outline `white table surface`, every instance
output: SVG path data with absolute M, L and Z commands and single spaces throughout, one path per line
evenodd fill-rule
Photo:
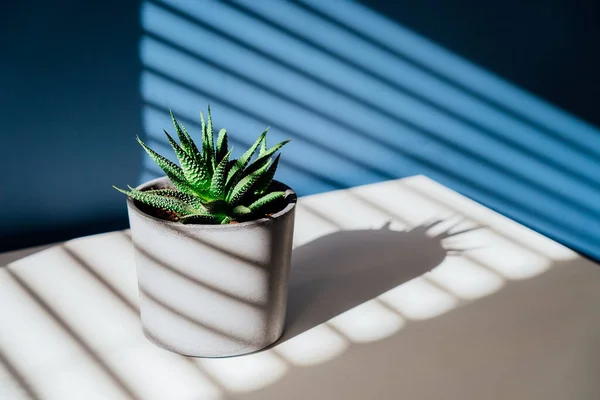
M 287 330 L 278 346 L 252 355 L 222 359 L 185 358 L 155 347 L 143 338 L 137 311 L 137 286 L 129 232 L 114 232 L 77 239 L 22 257 L 0 268 L 0 399 L 111 399 L 385 399 L 600 400 L 600 266 L 570 250 L 422 176 L 300 198 L 298 205 Z

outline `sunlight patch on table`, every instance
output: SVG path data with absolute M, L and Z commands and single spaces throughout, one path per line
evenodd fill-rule
M 468 215 L 470 220 L 475 221 L 484 226 L 493 226 L 494 231 L 499 235 L 509 238 L 515 243 L 522 243 L 523 248 L 553 260 L 560 261 L 572 260 L 578 257 L 576 252 L 484 206 L 457 193 L 438 183 L 423 176 L 418 176 L 396 182 L 398 188 L 394 192 L 394 196 L 410 191 L 416 194 L 420 194 L 424 199 L 435 199 L 439 205 L 464 215 Z
M 362 304 L 331 319 L 328 324 L 332 326 L 353 342 L 360 343 L 365 343 L 377 341 L 390 336 L 399 331 L 405 324 L 404 319 L 398 314 L 393 312 L 383 305 L 378 300 L 374 299 Z
M 139 303 L 136 271 L 133 255 L 133 249 L 130 237 L 120 232 L 113 232 L 101 235 L 102 239 L 99 240 L 94 237 L 89 237 L 78 239 L 65 243 L 65 247 L 71 250 L 77 256 L 84 260 L 94 272 L 102 277 L 112 288 L 129 301 L 135 307 L 139 308 Z
M 162 400 L 173 394 L 173 387 L 183 388 L 184 392 L 176 394 L 178 399 L 196 399 L 197 395 L 187 397 L 187 390 L 191 388 L 198 393 L 204 393 L 207 385 L 201 384 L 202 375 L 191 365 L 178 358 L 161 356 L 165 352 L 147 342 L 141 333 L 139 317 L 136 311 L 129 308 L 83 268 L 60 247 L 60 251 L 46 252 L 44 259 L 30 265 L 26 258 L 19 266 L 19 274 L 27 283 L 71 328 L 81 341 L 85 342 L 104 364 L 137 393 L 143 394 L 142 398 Z M 90 389 L 96 385 L 88 380 L 86 384 Z M 75 303 L 71 299 L 81 299 Z M 52 264 L 52 268 L 44 268 Z M 70 245 L 76 247 L 76 243 Z
M 303 206 L 303 201 L 296 206 L 296 215 L 295 217 L 297 221 L 302 221 L 302 223 L 296 223 L 294 227 L 294 237 L 293 239 L 294 247 L 298 247 L 318 238 L 333 233 L 338 232 L 339 228 L 316 215 L 315 213 L 311 212 L 309 208 Z
M 489 295 L 499 290 L 504 284 L 505 280 L 496 274 L 478 265 L 474 262 L 462 257 L 448 257 L 441 264 L 430 272 L 426 274 L 427 279 L 433 281 L 459 297 L 465 299 L 475 299 Z
M 484 266 L 489 268 L 497 272 L 508 279 L 517 280 L 530 278 L 540 274 L 551 268 L 551 261 L 547 258 L 518 245 L 511 241 L 507 240 L 502 236 L 490 231 L 479 232 L 478 239 L 483 243 L 493 243 L 493 246 L 485 247 L 475 250 L 469 252 L 469 256 Z
M 165 351 L 144 340 L 133 346 L 125 347 L 114 353 L 110 356 L 111 364 L 116 366 L 116 370 L 125 376 L 144 400 L 154 400 L 173 399 L 182 400 L 211 399 L 220 399 L 222 393 L 220 389 L 208 379 L 202 371 L 193 365 L 193 363 L 176 354 Z
M 0 271 L 0 348 L 13 363 L 27 382 L 31 384 L 32 390 L 40 395 L 42 399 L 55 400 L 108 399 L 115 400 L 130 398 L 118 389 L 108 376 L 62 328 L 10 277 L 8 271 Z
M 415 278 L 377 297 L 409 319 L 422 320 L 433 318 L 443 314 L 454 308 L 458 302 L 453 296 L 428 282 L 423 278 Z
M 30 398 L 27 393 L 25 389 L 20 386 L 10 373 L 7 368 L 6 369 L 0 361 L 0 400 L 29 400 Z
M 350 192 L 357 192 L 357 196 L 365 199 L 382 208 L 391 216 L 397 216 L 413 226 L 419 225 L 426 221 L 436 217 L 444 217 L 452 214 L 450 209 L 427 199 L 415 192 L 407 190 L 394 190 L 394 188 L 399 188 L 399 181 L 390 181 L 386 182 L 364 186 L 359 189 L 350 189 Z
M 339 225 L 348 230 L 355 229 L 377 229 L 394 218 L 385 210 L 381 210 L 371 204 L 371 200 L 364 198 L 366 196 L 359 195 L 351 190 L 347 190 L 318 195 L 311 198 L 307 199 L 310 204 Z M 403 224 L 403 228 L 407 226 L 399 221 L 395 221 L 399 224 Z M 403 217 L 401 221 L 405 221 Z
M 260 352 L 245 356 L 215 359 L 197 359 L 193 361 L 199 364 L 215 379 L 224 387 L 229 390 L 236 392 L 251 392 L 268 386 L 277 381 L 285 375 L 288 369 L 285 363 L 271 350 L 267 350 Z
M 117 297 L 65 252 L 62 247 L 51 253 L 44 253 L 44 257 L 36 260 L 22 259 L 18 269 L 18 275 L 58 314 L 82 337 L 83 337 L 99 351 L 106 351 L 120 346 L 126 343 L 133 343 L 141 337 L 137 315 L 124 305 Z M 71 299 L 79 299 L 76 303 Z M 49 264 L 53 268 L 46 268 Z
M 275 351 L 292 364 L 300 366 L 307 366 L 319 364 L 333 359 L 344 353 L 349 348 L 349 343 L 332 329 L 325 324 L 321 324 L 305 332 L 301 335 L 295 337 L 281 344 L 274 348 Z

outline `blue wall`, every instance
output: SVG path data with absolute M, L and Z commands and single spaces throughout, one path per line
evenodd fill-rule
M 138 55 L 139 29 L 139 2 L 113 0 L 96 2 L 62 1 L 29 1 L 9 2 L 3 6 L 1 27 L 2 55 L 0 66 L 0 113 L 2 120 L 0 148 L 0 168 L 2 179 L 0 190 L 0 251 L 65 239 L 71 237 L 128 226 L 122 199 L 115 195 L 110 185 L 134 182 L 140 171 L 141 155 L 133 137 L 142 133 L 139 79 L 141 68 Z
M 10 56 L 22 62 L 12 86 L 24 102 L 8 108 L 31 116 L 13 123 L 12 135 L 6 135 L 12 149 L 27 142 L 27 133 L 39 140 L 26 155 L 2 149 L 11 164 L 44 165 L 45 179 L 34 180 L 31 167 L 9 179 L 14 194 L 2 197 L 5 212 L 19 204 L 23 214 L 1 213 L 3 234 L 14 238 L 25 232 L 42 232 L 59 223 L 67 228 L 83 223 L 92 230 L 112 229 L 101 221 L 113 220 L 115 228 L 124 223 L 123 199 L 109 189 L 111 184 L 135 183 L 156 175 L 156 169 L 141 153 L 132 139 L 141 130 L 149 143 L 168 154 L 160 129 L 170 127 L 166 111 L 170 108 L 196 133 L 199 110 L 211 103 L 216 123 L 229 129 L 239 152 L 270 124 L 272 141 L 293 138 L 284 152 L 279 177 L 294 186 L 302 195 L 422 173 L 589 255 L 600 258 L 600 133 L 594 125 L 600 125 L 593 104 L 600 91 L 600 80 L 595 74 L 600 63 L 591 43 L 598 37 L 598 21 L 587 3 L 547 2 L 525 7 L 510 1 L 482 4 L 474 2 L 364 2 L 307 0 L 299 2 L 267 1 L 204 2 L 201 7 L 192 1 L 152 0 L 120 13 L 109 4 L 94 19 L 75 3 L 65 7 L 71 17 L 82 14 L 89 20 L 59 36 L 60 22 L 47 29 L 48 46 L 40 45 L 36 36 L 22 30 L 36 57 L 21 61 L 14 41 Z M 34 206 L 54 187 L 58 188 L 41 211 Z M 94 190 L 77 186 L 90 179 L 98 183 Z M 36 58 L 44 64 L 27 72 L 21 66 L 32 67 Z M 27 189 L 33 192 L 35 201 L 23 196 Z M 84 67 L 69 68 L 64 59 Z M 59 237 L 48 233 L 43 240 Z M 47 150 L 59 151 L 58 158 Z M 80 234 L 74 227 L 68 234 Z

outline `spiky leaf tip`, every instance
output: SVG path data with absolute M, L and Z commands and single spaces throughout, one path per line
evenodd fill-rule
M 209 104 L 207 118 L 208 116 L 208 124 L 205 119 L 204 115 L 201 110 L 200 112 L 202 135 L 202 158 L 206 169 L 211 176 L 215 167 L 215 155 L 213 139 L 213 129 L 212 118 Z
M 223 158 L 228 151 L 228 143 L 227 132 L 224 128 L 219 131 L 217 139 L 216 160 L 217 165 Z
M 205 196 L 205 192 L 209 183 L 208 178 L 208 174 L 204 167 L 186 153 L 176 141 L 165 131 L 164 132 L 179 161 L 184 174 L 184 177 L 197 194 L 201 196 Z
M 186 153 L 192 158 L 196 159 L 200 154 L 193 140 L 181 122 L 176 119 L 172 111 L 173 110 L 169 110 L 172 122 L 174 126 L 180 142 L 181 146 Z
M 228 195 L 227 200 L 230 204 L 235 206 L 255 183 L 259 179 L 262 174 L 266 172 L 268 165 L 265 165 L 264 167 L 256 171 L 245 177 L 229 191 Z
M 244 176 L 249 174 L 260 168 L 269 162 L 269 158 L 277 151 L 291 140 L 286 140 L 282 142 L 265 151 L 263 155 L 261 155 L 251 164 L 246 169 L 243 174 Z
M 219 163 L 215 169 L 211 182 L 210 191 L 210 195 L 214 198 L 223 198 L 225 195 L 226 185 L 227 167 L 229 163 L 229 157 L 233 149 L 231 149 L 223 158 Z
M 210 105 L 208 105 L 207 110 L 208 117 L 207 130 L 207 139 L 209 147 L 207 151 L 211 157 L 211 161 L 213 162 L 213 168 L 215 163 L 214 156 L 215 151 L 214 147 L 213 128 L 213 124 L 211 112 Z
M 163 196 L 142 191 L 129 187 L 129 191 L 126 191 L 115 186 L 112 187 L 131 198 L 158 209 L 164 209 L 175 213 L 179 216 L 183 216 L 195 213 L 194 207 L 182 201 L 175 198 Z
M 273 162 L 269 167 L 265 173 L 259 178 L 255 184 L 255 195 L 263 195 L 267 191 L 273 180 L 275 173 L 277 169 L 280 157 L 280 154 L 278 154 Z
M 228 187 L 235 186 L 242 177 L 242 173 L 248 164 L 250 160 L 263 140 L 264 140 L 269 129 L 268 126 L 254 143 L 236 162 L 230 170 L 228 175 L 227 182 Z
M 266 135 L 262 140 L 259 153 L 259 157 L 263 155 L 266 152 L 267 148 L 267 142 Z
M 179 177 L 183 179 L 184 175 L 180 167 L 163 156 L 159 154 L 148 146 L 137 136 L 136 137 L 137 142 L 143 147 L 146 152 L 166 174 L 171 174 L 175 176 Z
M 148 190 L 144 191 L 145 193 L 159 195 L 159 196 L 170 197 L 177 199 L 189 205 L 199 212 L 204 213 L 208 213 L 205 203 L 197 195 L 185 193 L 178 190 L 170 189 L 155 189 L 153 190 Z
M 159 154 L 146 145 L 138 136 L 136 139 L 139 143 L 155 162 L 163 171 L 175 186 L 180 190 L 187 193 L 194 193 L 193 189 L 186 180 L 182 169 L 174 163 Z
M 210 104 L 208 110 L 208 120 L 204 120 L 204 115 L 200 112 L 202 127 L 202 149 L 199 151 L 183 124 L 176 119 L 173 112 L 169 113 L 177 134 L 178 142 L 165 131 L 165 134 L 179 161 L 179 166 L 152 150 L 137 138 L 145 150 L 167 175 L 177 190 L 170 188 L 141 191 L 132 188 L 128 191 L 119 190 L 134 199 L 154 207 L 172 211 L 181 223 L 226 223 L 253 218 L 254 213 L 282 196 L 279 192 L 269 193 L 272 181 L 279 159 L 279 154 L 272 163 L 271 156 L 289 141 L 284 141 L 270 148 L 267 147 L 266 135 L 269 128 L 264 131 L 247 151 L 238 160 L 229 160 L 232 151 L 228 149 L 228 138 L 226 129 L 220 129 L 215 145 L 213 138 L 213 124 Z M 255 161 L 251 161 L 259 150 Z

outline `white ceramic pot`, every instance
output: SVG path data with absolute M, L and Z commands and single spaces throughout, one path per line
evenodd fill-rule
M 275 342 L 283 332 L 286 311 L 288 280 L 291 258 L 296 197 L 292 189 L 276 181 L 279 190 L 288 190 L 287 205 L 280 211 L 271 216 L 252 221 L 226 225 L 211 225 L 183 224 L 156 218 L 144 212 L 129 198 L 127 203 L 137 269 L 142 323 L 146 337 L 159 346 L 184 355 L 206 357 L 224 357 L 254 352 Z M 167 186 L 171 183 L 164 177 L 139 185 L 140 190 Z

